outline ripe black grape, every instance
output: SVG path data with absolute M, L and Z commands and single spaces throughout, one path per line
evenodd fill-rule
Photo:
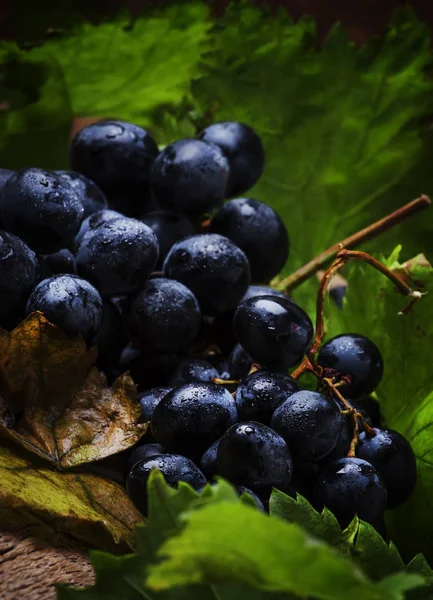
M 102 319 L 102 300 L 97 290 L 87 281 L 75 275 L 57 275 L 42 281 L 34 288 L 28 300 L 26 308 L 27 315 L 35 311 L 41 311 L 50 322 L 56 325 L 72 336 L 81 335 L 87 342 L 91 342 L 99 331 Z
M 191 343 L 199 332 L 201 320 L 200 308 L 195 296 L 188 288 L 178 281 L 161 278 L 155 278 L 148 281 L 142 289 L 132 297 L 128 318 L 130 334 L 139 341 L 140 345 L 148 349 L 155 349 L 161 352 L 175 352 Z
M 208 383 L 212 382 L 214 378 L 219 378 L 219 371 L 208 361 L 203 359 L 182 359 L 173 370 L 168 379 L 169 385 L 181 385 L 185 383 L 200 382 L 204 382 Z
M 304 462 L 317 462 L 329 454 L 335 446 L 343 426 L 343 419 L 338 406 L 334 400 L 314 391 L 302 390 L 293 394 L 276 409 L 271 420 L 271 427 L 285 439 L 294 457 L 298 460 Z
M 220 440 L 218 439 L 209 447 L 203 455 L 200 462 L 200 467 L 207 479 L 212 480 L 214 476 L 218 474 L 217 459 L 218 449 Z
M 156 387 L 145 390 L 138 395 L 138 400 L 140 404 L 141 408 L 141 422 L 147 422 L 151 421 L 155 407 L 159 404 L 159 402 L 174 388 L 166 386 L 164 387 Z
M 236 396 L 236 402 L 240 420 L 247 421 L 257 421 L 269 425 L 273 414 L 276 408 L 284 402 L 290 396 L 299 390 L 299 386 L 297 382 L 289 376 L 282 373 L 274 373 L 263 369 L 253 373 L 243 380 L 237 389 Z
M 155 141 L 148 132 L 136 125 L 122 121 L 101 121 L 86 126 L 77 134 L 72 142 L 70 150 L 70 162 L 73 170 L 83 174 L 95 182 L 106 195 L 108 199 L 110 207 L 128 216 L 139 217 L 153 209 L 155 205 L 152 199 L 149 188 L 149 174 L 154 161 L 158 154 L 158 148 Z
M 175 454 L 162 454 L 151 458 L 142 460 L 134 464 L 127 477 L 126 486 L 128 494 L 135 506 L 143 515 L 147 514 L 148 505 L 147 498 L 147 484 L 151 471 L 155 469 L 159 470 L 163 475 L 166 481 L 170 486 L 175 487 L 181 481 L 187 483 L 195 489 L 200 491 L 206 484 L 206 479 L 197 466 L 189 459 L 183 456 Z
M 413 451 L 408 441 L 399 433 L 390 429 L 384 430 L 375 428 L 376 435 L 372 436 L 367 432 L 361 432 L 356 450 L 357 456 L 369 462 L 374 466 L 381 476 L 388 492 L 387 508 L 392 509 L 404 503 L 412 493 L 415 487 L 417 475 L 416 459 Z
M 52 253 L 67 247 L 72 243 L 77 232 L 84 214 L 83 204 L 76 193 L 65 179 L 54 173 L 39 168 L 29 168 L 19 170 L 9 177 L 3 187 L 0 199 L 0 218 L 4 228 L 8 231 L 22 238 L 31 248 L 40 253 Z
M 156 456 L 166 453 L 164 448 L 160 445 L 155 443 L 141 443 L 135 446 L 127 453 L 127 457 L 125 461 L 123 473 L 124 479 L 126 481 L 128 475 L 132 468 L 137 462 L 150 459 Z
M 158 255 L 158 244 L 156 236 L 148 226 L 135 219 L 125 218 L 108 221 L 91 231 L 84 236 L 79 246 L 76 256 L 76 266 L 78 274 L 87 279 L 97 288 L 103 297 L 119 296 L 132 294 L 142 288 L 152 271 L 157 261 Z
M 272 487 L 280 489 L 286 488 L 290 481 L 292 473 L 292 459 L 290 451 L 285 441 L 277 433 L 267 426 L 256 422 L 244 422 L 233 425 L 221 438 L 218 449 L 217 458 L 218 474 L 227 479 L 234 484 L 246 486 L 260 495 L 269 493 Z
M 301 308 L 290 299 L 271 296 L 255 297 L 241 303 L 236 310 L 233 322 L 234 331 L 239 342 L 247 353 L 252 359 L 263 367 L 273 370 L 285 370 L 297 364 L 302 359 L 312 342 L 314 330 L 310 318 Z
M 177 242 L 189 236 L 197 233 L 196 229 L 189 219 L 183 215 L 165 211 L 156 211 L 145 215 L 141 220 L 153 230 L 158 239 L 159 247 L 159 256 L 156 269 L 162 269 L 163 264 L 166 257 L 172 246 Z
M 187 383 L 173 390 L 163 398 L 154 410 L 151 422 L 151 430 L 155 440 L 162 445 L 169 451 L 181 453 L 192 458 L 201 457 L 205 450 L 232 425 L 237 422 L 238 418 L 236 404 L 230 393 L 221 386 L 213 383 Z
M 165 277 L 178 280 L 191 289 L 197 298 L 204 314 L 215 314 L 227 312 L 235 308 L 245 293 L 250 282 L 250 273 L 248 261 L 244 253 L 232 242 L 226 238 L 217 234 L 202 234 L 189 237 L 176 243 L 170 251 L 164 263 L 164 273 Z
M 246 255 L 250 265 L 252 282 L 258 283 L 269 281 L 280 272 L 287 260 L 289 252 L 289 240 L 286 228 L 279 216 L 271 207 L 264 203 L 250 198 L 237 198 L 225 204 L 213 217 L 208 231 L 225 236 L 233 241 Z
M 385 486 L 378 472 L 369 462 L 356 458 L 342 458 L 328 463 L 320 473 L 317 481 L 315 493 L 315 504 L 320 509 L 325 506 L 334 513 L 342 528 L 347 527 L 355 515 L 361 519 L 373 525 L 382 521 L 387 499 L 387 494 Z
M 86 234 L 90 231 L 92 231 L 107 222 L 112 221 L 119 218 L 123 219 L 125 217 L 121 213 L 111 210 L 107 209 L 103 209 L 93 213 L 82 221 L 80 228 L 74 240 L 74 247 L 78 248 L 82 240 Z
M 84 175 L 78 172 L 62 170 L 59 170 L 55 172 L 68 182 L 77 194 L 83 205 L 84 211 L 83 218 L 86 218 L 90 215 L 100 210 L 106 209 L 108 207 L 107 198 L 100 188 L 90 179 Z
M 38 279 L 39 269 L 38 261 L 34 252 L 21 239 L 14 235 L 0 230 L 0 312 L 1 326 L 6 326 L 5 319 L 13 312 L 20 313 L 23 309 L 26 301 L 31 290 L 36 284 Z
M 75 274 L 75 258 L 71 251 L 67 249 L 63 249 L 51 254 L 45 255 L 40 258 L 44 261 L 47 272 L 49 275 L 62 274 Z
M 164 210 L 168 210 L 195 215 L 199 215 L 207 212 L 222 202 L 225 196 L 229 170 L 228 161 L 218 146 L 194 139 L 183 139 L 168 145 L 160 153 L 156 159 L 151 172 L 151 189 L 155 194 L 159 204 Z
M 112 303 L 107 301 L 103 301 L 103 306 L 101 326 L 95 342 L 98 347 L 97 367 L 107 375 L 111 375 L 119 361 L 123 350 L 128 342 L 127 333 L 124 328 L 119 308 Z
M 228 371 L 231 377 L 236 380 L 241 380 L 248 376 L 249 373 L 254 362 L 252 358 L 248 355 L 240 344 L 236 344 L 229 356 L 227 365 Z
M 366 337 L 356 334 L 343 334 L 335 337 L 322 346 L 318 356 L 318 363 L 323 367 L 349 377 L 350 382 L 343 384 L 339 389 L 344 396 L 355 399 L 372 393 L 380 383 L 383 375 L 383 360 L 380 352 L 376 345 Z
M 264 169 L 265 157 L 264 147 L 260 138 L 252 128 L 242 123 L 226 121 L 213 124 L 202 131 L 198 137 L 204 141 L 213 143 L 219 146 L 227 157 L 229 162 L 230 170 L 227 188 L 227 197 L 233 196 L 248 191 L 259 179 Z

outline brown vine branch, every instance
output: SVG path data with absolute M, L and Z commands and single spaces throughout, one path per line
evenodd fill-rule
M 297 287 L 315 273 L 335 258 L 342 248 L 348 249 L 356 247 L 372 239 L 421 211 L 430 206 L 431 202 L 429 198 L 425 194 L 421 196 L 378 221 L 350 236 L 338 243 L 333 245 L 296 271 L 275 285 L 276 289 L 288 292 Z

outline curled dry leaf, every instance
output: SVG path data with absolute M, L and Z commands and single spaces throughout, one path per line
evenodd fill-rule
M 2 483 L 0 489 L 0 522 L 5 529 L 12 522 L 24 523 L 31 522 L 33 531 L 38 531 L 37 523 L 43 528 L 47 523 L 57 533 L 66 534 L 93 547 L 117 552 L 134 548 L 135 539 L 134 526 L 143 520 L 129 499 L 125 491 L 120 485 L 95 475 L 70 472 L 59 472 L 41 461 L 36 463 L 23 454 L 18 454 L 6 447 L 0 447 L 0 475 Z
M 0 331 L 0 433 L 7 438 L 14 440 L 59 468 L 66 468 L 97 460 L 124 450 L 136 443 L 146 431 L 147 425 L 139 423 L 140 409 L 136 399 L 136 389 L 130 377 L 125 375 L 118 378 L 111 387 L 107 387 L 105 378 L 94 366 L 96 349 L 87 349 L 85 342 L 80 338 L 71 339 L 61 330 L 48 322 L 41 313 L 35 312 L 11 332 Z

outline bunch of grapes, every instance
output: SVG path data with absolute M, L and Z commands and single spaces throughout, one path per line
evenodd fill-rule
M 265 159 L 262 141 L 250 127 L 236 122 L 221 122 L 207 127 L 195 138 L 176 141 L 160 151 L 154 139 L 143 129 L 128 122 L 104 121 L 85 127 L 73 140 L 70 151 L 71 171 L 50 172 L 37 168 L 0 172 L 0 326 L 12 330 L 26 315 L 38 310 L 70 336 L 81 335 L 89 346 L 99 347 L 98 365 L 110 381 L 129 370 L 137 386 L 143 422 L 151 422 L 147 435 L 125 456 L 124 479 L 129 496 L 140 511 L 147 513 L 147 480 L 152 469 L 159 469 L 171 486 L 183 480 L 199 491 L 218 476 L 228 479 L 240 493 L 248 492 L 265 511 L 273 487 L 291 495 L 302 494 L 319 510 L 327 506 L 345 528 L 356 513 L 384 534 L 384 511 L 404 503 L 414 488 L 416 476 L 415 457 L 409 444 L 398 432 L 384 428 L 376 401 L 370 397 L 383 377 L 383 361 L 379 349 L 363 335 L 347 334 L 332 338 L 318 351 L 316 367 L 335 383 L 329 388 L 320 377 L 317 390 L 305 389 L 288 373 L 304 359 L 313 344 L 314 330 L 310 317 L 290 297 L 268 285 L 287 262 L 290 238 L 282 221 L 273 209 L 257 199 L 242 197 L 262 176 Z

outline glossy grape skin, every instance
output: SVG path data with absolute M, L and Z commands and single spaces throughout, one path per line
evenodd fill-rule
M 417 473 L 416 457 L 408 441 L 399 433 L 391 429 L 386 430 L 375 428 L 376 436 L 370 437 L 367 432 L 361 432 L 356 450 L 356 455 L 372 464 L 380 474 L 388 492 L 387 508 L 391 509 L 401 505 L 410 497 L 416 485 Z
M 387 495 L 385 486 L 378 472 L 369 462 L 356 458 L 349 458 L 345 457 L 328 463 L 320 473 L 316 484 L 315 497 L 315 506 L 321 509 L 324 505 L 336 516 L 342 528 L 346 528 L 356 514 L 361 519 L 373 525 L 381 521 L 386 507 Z
M 254 501 L 258 510 L 262 511 L 260 512 L 265 512 L 265 508 L 263 503 L 262 501 L 256 493 L 252 490 L 244 486 L 235 486 L 236 492 L 237 492 L 239 497 L 240 497 L 244 494 L 248 494 Z
M 217 461 L 218 449 L 220 440 L 219 439 L 214 442 L 211 445 L 204 453 L 201 459 L 200 464 L 200 468 L 208 480 L 212 480 L 218 473 Z
M 329 454 L 335 446 L 343 426 L 343 419 L 338 406 L 334 400 L 314 391 L 302 390 L 293 394 L 276 409 L 271 420 L 271 427 L 285 439 L 295 459 L 304 462 L 317 462 Z
M 21 238 L 36 252 L 49 254 L 67 247 L 72 243 L 79 228 L 84 213 L 84 209 L 81 201 L 76 193 L 64 179 L 55 173 L 36 168 L 29 168 L 19 170 L 9 177 L 4 186 L 0 198 L 0 218 L 5 229 Z
M 0 190 L 2 187 L 13 173 L 14 173 L 14 171 L 9 169 L 0 168 Z
M 159 257 L 156 268 L 161 270 L 166 257 L 172 246 L 177 242 L 187 237 L 197 233 L 196 229 L 189 219 L 183 215 L 165 211 L 156 211 L 145 215 L 142 219 L 142 222 L 149 226 L 154 232 L 158 239 L 159 247 Z
M 102 300 L 97 290 L 87 281 L 75 275 L 66 275 L 57 275 L 42 281 L 33 290 L 27 302 L 26 310 L 27 314 L 37 311 L 41 311 L 51 323 L 58 326 L 70 336 L 81 335 L 89 344 L 100 330 L 102 319 Z
M 74 247 L 78 248 L 82 240 L 87 233 L 96 229 L 103 224 L 107 222 L 115 220 L 119 218 L 122 219 L 126 217 L 119 212 L 107 209 L 102 209 L 90 215 L 82 221 L 80 228 L 74 240 Z
M 14 235 L 0 230 L 0 326 L 5 326 L 8 316 L 12 313 L 20 313 L 24 307 L 29 294 L 37 282 L 39 273 L 39 267 L 38 260 L 34 252 L 21 239 Z
M 185 347 L 195 339 L 199 331 L 201 322 L 201 314 L 198 302 L 194 295 L 188 288 L 178 281 L 162 278 L 155 278 L 148 281 L 142 289 L 135 294 L 131 300 L 128 321 L 130 335 L 137 339 L 142 347 L 149 349 L 155 349 L 161 352 L 175 352 Z
M 272 486 L 282 490 L 289 484 L 292 474 L 292 459 L 290 451 L 285 441 L 274 431 L 265 425 L 255 422 L 243 422 L 234 425 L 227 430 L 221 438 L 218 449 L 217 460 L 218 473 L 235 485 L 241 485 L 250 488 L 260 495 L 270 493 Z
M 185 383 L 199 382 L 208 383 L 212 382 L 214 378 L 219 378 L 219 371 L 209 362 L 203 359 L 188 359 L 188 358 L 180 361 L 169 376 L 168 381 L 170 385 L 181 385 Z
M 127 459 L 126 457 L 123 473 L 123 479 L 126 481 L 128 475 L 132 468 L 137 462 L 150 459 L 154 457 L 162 454 L 166 454 L 165 449 L 161 445 L 154 443 L 148 443 L 142 444 L 134 446 L 127 454 Z
M 314 330 L 311 320 L 305 312 L 289 298 L 282 298 L 269 296 L 251 298 L 239 305 L 234 315 L 233 324 L 235 335 L 246 352 L 257 363 L 272 370 L 280 370 L 284 371 L 300 362 L 312 343 Z
M 119 361 L 123 350 L 128 342 L 127 333 L 124 328 L 119 308 L 110 302 L 103 301 L 103 305 L 101 326 L 95 341 L 98 348 L 97 367 L 107 375 L 111 375 Z
M 228 355 L 233 349 L 237 342 L 233 329 L 233 320 L 235 309 L 233 310 L 216 316 L 214 326 L 215 335 L 218 346 L 223 353 Z M 274 296 L 283 298 L 287 298 L 286 294 L 269 286 L 261 285 L 250 285 L 239 303 L 239 304 L 253 297 L 264 296 Z
M 85 126 L 73 139 L 70 149 L 70 163 L 73 170 L 83 174 L 95 182 L 108 198 L 110 208 L 120 212 L 125 215 L 138 218 L 155 207 L 149 188 L 149 175 L 154 161 L 158 154 L 158 148 L 156 142 L 147 131 L 136 125 L 123 121 L 102 121 Z
M 45 266 L 48 271 L 50 275 L 61 274 L 75 274 L 75 257 L 69 249 L 63 249 L 51 254 L 45 255 L 41 258 L 45 262 Z
M 239 417 L 241 421 L 257 421 L 269 425 L 273 414 L 277 407 L 285 401 L 294 393 L 299 391 L 299 386 L 297 382 L 289 376 L 282 373 L 275 373 L 262 369 L 253 373 L 241 382 L 237 389 L 235 398 L 238 409 Z
M 228 371 L 231 377 L 236 380 L 241 380 L 247 377 L 254 363 L 253 359 L 248 355 L 240 344 L 236 344 L 228 358 Z
M 159 387 L 155 387 L 145 390 L 138 395 L 138 400 L 140 404 L 141 408 L 141 415 L 140 422 L 147 422 L 151 421 L 155 408 L 159 403 L 173 388 L 168 386 L 163 386 Z
M 226 312 L 235 308 L 247 290 L 250 280 L 250 271 L 248 261 L 244 253 L 232 242 L 226 238 L 217 234 L 199 234 L 185 239 L 175 244 L 170 251 L 164 263 L 163 269 L 165 277 L 178 280 L 189 288 L 196 295 L 202 310 L 203 314 L 217 314 Z
M 378 387 L 383 375 L 383 360 L 380 352 L 376 345 L 364 336 L 356 334 L 343 334 L 335 337 L 322 346 L 318 356 L 318 363 L 323 367 L 351 377 L 350 383 L 344 383 L 339 389 L 344 396 L 355 399 L 372 393 Z
M 222 202 L 225 197 L 229 171 L 228 161 L 218 146 L 193 139 L 183 139 L 170 144 L 164 148 L 156 159 L 151 172 L 151 188 L 157 198 L 158 203 L 162 209 L 194 215 L 199 215 L 207 212 Z
M 128 494 L 135 506 L 143 515 L 147 514 L 148 507 L 147 496 L 147 483 L 152 469 L 157 469 L 162 473 L 168 485 L 175 487 L 181 481 L 185 482 L 198 491 L 202 489 L 206 484 L 206 479 L 197 466 L 189 458 L 175 454 L 162 454 L 149 459 L 140 461 L 134 465 L 128 475 L 126 485 Z
M 231 239 L 247 256 L 250 266 L 252 283 L 268 282 L 280 272 L 288 259 L 289 251 L 289 240 L 286 228 L 278 214 L 267 204 L 251 198 L 238 198 L 228 202 L 214 215 L 209 226 L 208 231 L 212 233 L 217 233 Z
M 213 124 L 198 134 L 199 139 L 218 145 L 227 157 L 229 162 L 230 170 L 227 188 L 227 198 L 248 191 L 259 179 L 263 171 L 265 162 L 265 153 L 261 139 L 252 128 L 242 123 L 226 121 Z
M 154 410 L 151 422 L 151 429 L 154 439 L 169 451 L 181 453 L 192 458 L 200 458 L 207 448 L 238 420 L 236 404 L 230 393 L 221 386 L 213 383 L 197 383 L 188 383 L 176 388 L 164 397 Z
M 83 218 L 86 218 L 90 215 L 100 210 L 108 208 L 107 198 L 100 188 L 89 178 L 82 174 L 74 171 L 60 170 L 54 171 L 68 182 L 72 188 L 77 194 L 83 205 L 84 211 Z
M 76 267 L 78 274 L 87 279 L 98 289 L 103 297 L 129 295 L 142 288 L 156 264 L 158 256 L 158 244 L 156 236 L 150 228 L 136 219 L 124 218 L 106 222 L 84 236 L 81 242 L 76 255 Z

